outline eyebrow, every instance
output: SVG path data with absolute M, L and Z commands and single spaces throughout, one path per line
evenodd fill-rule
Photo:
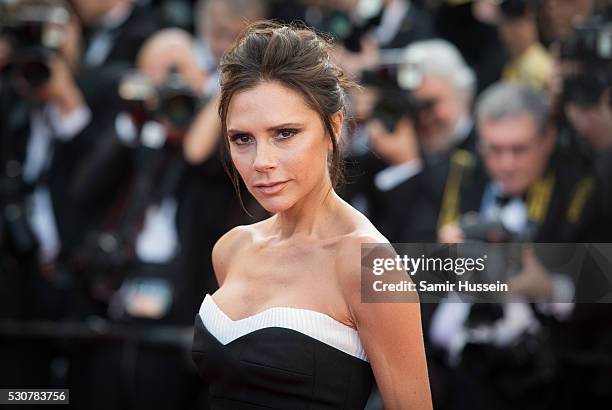
M 304 126 L 303 124 L 299 123 L 284 123 L 268 128 L 266 131 L 268 132 L 278 130 L 284 128 L 300 128 Z M 229 129 L 227 130 L 228 134 L 250 134 L 249 132 L 236 129 Z

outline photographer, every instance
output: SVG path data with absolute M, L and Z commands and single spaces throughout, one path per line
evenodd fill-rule
M 373 81 L 370 86 L 375 92 L 375 102 L 366 121 L 366 128 L 370 149 L 374 155 L 369 154 L 361 158 L 361 169 L 369 169 L 371 178 L 370 201 L 368 212 L 382 232 L 395 243 L 405 241 L 408 235 L 404 230 L 408 228 L 413 232 L 419 232 L 420 228 L 427 229 L 428 220 L 420 224 L 416 221 L 424 216 L 417 209 L 420 201 L 413 200 L 407 201 L 421 186 L 415 181 L 424 175 L 422 155 L 415 129 L 420 112 L 429 109 L 429 105 L 397 85 L 394 78 L 393 80 Z M 399 188 L 391 187 L 397 180 L 402 181 Z
M 481 220 L 499 221 L 508 232 L 535 241 L 575 241 L 581 231 L 580 213 L 571 219 L 563 216 L 573 197 L 578 182 L 592 177 L 588 172 L 555 150 L 556 142 L 556 127 L 549 122 L 548 109 L 543 96 L 523 86 L 506 83 L 499 83 L 486 90 L 480 98 L 477 107 L 479 139 L 478 148 L 484 165 L 491 181 L 482 187 L 476 201 L 466 201 L 460 195 L 454 209 L 447 210 L 454 216 L 455 223 L 442 226 L 439 233 L 440 242 L 452 243 L 466 239 L 465 229 L 469 224 L 461 226 L 456 223 L 459 217 L 469 212 L 476 212 Z M 538 207 L 530 206 L 530 201 L 536 199 L 531 193 L 535 186 L 541 188 Z
M 543 25 L 542 29 L 545 40 L 550 42 L 564 38 L 572 33 L 574 24 L 583 22 L 591 16 L 594 12 L 597 0 L 543 0 L 543 10 L 542 15 Z
M 5 218 L 10 215 L 3 223 L 3 253 L 7 259 L 4 263 L 24 263 L 37 271 L 41 270 L 48 274 L 53 271 L 53 266 L 62 251 L 62 241 L 70 239 L 70 228 L 66 229 L 65 218 L 72 208 L 72 204 L 64 196 L 66 184 L 72 173 L 72 159 L 87 138 L 83 132 L 91 121 L 91 112 L 75 79 L 78 55 L 78 24 L 63 1 L 45 2 L 23 1 L 7 11 L 2 33 L 10 46 L 8 63 L 2 70 L 0 81 L 2 110 L 0 115 L 5 116 L 1 123 L 2 163 L 2 204 Z
M 412 90 L 415 97 L 430 104 L 428 109 L 420 112 L 416 130 L 421 148 L 425 156 L 442 156 L 457 148 L 473 151 L 475 142 L 475 130 L 471 112 L 471 108 L 475 92 L 475 75 L 454 46 L 444 40 L 427 40 L 414 43 L 407 47 L 398 74 L 399 83 Z
M 74 194 L 83 206 L 101 201 L 108 205 L 106 216 L 84 241 L 74 258 L 74 265 L 82 274 L 91 302 L 91 314 L 99 315 L 113 322 L 135 324 L 146 332 L 161 324 L 186 325 L 192 323 L 203 290 L 214 290 L 214 276 L 207 271 L 212 246 L 224 230 L 234 202 L 232 187 L 227 181 L 218 158 L 214 157 L 198 166 L 189 166 L 183 155 L 183 140 L 203 102 L 201 98 L 205 77 L 198 67 L 192 37 L 179 29 L 167 29 L 156 34 L 146 42 L 138 56 L 138 73 L 127 76 L 119 91 L 127 101 L 126 111 L 118 115 L 113 132 L 104 135 L 90 155 L 81 161 L 74 186 Z M 74 363 L 84 367 L 86 375 L 108 374 L 113 394 L 88 388 L 93 382 L 80 374 L 74 374 L 80 395 L 73 399 L 86 408 L 94 402 L 101 408 L 119 408 L 126 400 L 141 408 L 179 408 L 181 403 L 192 409 L 199 391 L 195 375 L 179 353 L 155 347 L 140 346 L 133 351 L 127 342 L 117 348 L 104 346 L 78 353 Z M 147 366 L 136 366 L 136 357 L 147 357 Z M 159 369 L 151 373 L 148 366 L 153 366 Z M 169 379 L 176 380 L 176 384 L 167 385 Z M 118 368 L 114 361 L 122 363 Z
M 378 224 L 392 242 L 434 242 L 436 238 L 436 227 L 441 216 L 440 212 L 443 194 L 450 168 L 450 158 L 455 155 L 472 157 L 476 138 L 471 111 L 471 103 L 475 88 L 474 74 L 457 51 L 451 44 L 441 40 L 429 40 L 414 43 L 406 49 L 403 63 L 393 72 L 398 76 L 393 79 L 400 93 L 404 94 L 400 102 L 386 101 L 381 107 L 398 105 L 403 108 L 410 106 L 409 100 L 415 102 L 419 108 L 412 111 L 386 112 L 385 117 L 404 118 L 395 125 L 387 126 L 376 121 L 370 121 L 368 129 L 373 153 L 383 161 L 383 167 L 373 168 L 372 182 L 374 186 L 368 200 L 380 208 Z M 383 101 L 393 94 L 384 90 L 379 93 Z
M 612 189 L 609 181 L 612 176 L 612 111 L 612 55 L 606 46 L 612 39 L 612 24 L 609 17 L 612 13 L 612 6 L 607 12 L 575 27 L 575 32 L 560 43 L 560 72 L 563 83 L 561 105 L 570 127 L 577 135 L 579 146 L 586 146 L 588 158 L 592 160 L 598 179 L 597 193 L 600 197 L 599 204 L 604 220 L 594 221 L 590 240 L 609 242 L 612 225 Z
M 0 42 L 5 47 L 4 64 L 0 69 L 0 204 L 2 208 L 0 260 L 0 317 L 21 320 L 56 319 L 65 314 L 71 277 L 65 266 L 65 258 L 86 216 L 67 198 L 66 188 L 74 170 L 73 165 L 87 144 L 88 137 L 86 130 L 92 119 L 91 111 L 76 80 L 79 52 L 79 28 L 77 20 L 64 1 L 24 1 L 0 3 Z M 32 342 L 32 347 L 18 341 L 7 341 L 1 360 L 5 365 L 0 385 L 18 387 L 49 386 L 51 345 Z M 23 363 L 37 349 L 39 358 L 31 368 L 25 370 Z
M 91 68 L 97 68 L 112 64 L 133 65 L 136 54 L 146 39 L 160 27 L 156 13 L 134 0 L 73 0 L 72 2 L 77 13 L 82 22 L 84 30 L 84 44 L 82 62 L 84 67 Z
M 602 14 L 575 26 L 574 31 L 560 43 L 559 63 L 563 84 L 561 106 L 571 132 L 576 139 L 576 145 L 587 148 L 587 158 L 591 163 L 597 178 L 594 187 L 595 205 L 590 213 L 590 224 L 585 241 L 611 243 L 612 233 L 612 132 L 612 56 L 607 45 L 612 40 L 611 7 Z M 563 394 L 558 401 L 566 404 L 567 408 L 583 403 L 592 408 L 602 407 L 610 401 L 610 391 L 597 386 L 611 385 L 610 366 L 602 365 L 612 357 L 612 332 L 607 324 L 612 310 L 611 305 L 606 303 L 578 303 L 575 307 L 568 326 L 573 335 L 571 347 L 564 363 L 569 377 L 561 387 Z M 608 272 L 596 260 L 589 265 L 589 271 L 600 274 L 598 279 L 590 281 L 589 286 L 609 289 Z
M 461 189 L 444 195 L 456 195 L 455 200 L 443 202 L 452 205 L 448 211 L 456 221 L 440 228 L 439 241 L 445 243 L 459 243 L 467 241 L 498 242 L 575 242 L 581 240 L 584 212 L 592 198 L 590 192 L 579 189 L 582 182 L 592 180 L 592 176 L 572 164 L 572 160 L 555 153 L 556 130 L 548 120 L 548 108 L 542 96 L 527 88 L 509 83 L 498 83 L 486 90 L 477 103 L 480 154 L 490 179 L 477 189 Z M 485 386 L 493 393 L 479 396 L 481 408 L 490 408 L 493 403 L 511 403 L 522 408 L 553 402 L 552 391 L 554 384 L 550 354 L 554 351 L 549 344 L 559 340 L 537 341 L 540 327 L 556 320 L 566 320 L 572 311 L 573 303 L 539 303 L 535 310 L 525 303 L 510 303 L 494 305 L 442 303 L 432 319 L 431 339 L 439 346 L 443 346 L 457 366 L 449 373 L 460 386 L 466 387 L 460 380 L 470 377 L 474 382 L 471 388 L 477 391 Z M 522 251 L 521 270 L 507 281 L 512 293 L 529 301 L 543 302 L 572 300 L 575 290 L 574 282 L 562 274 L 552 274 L 543 265 L 529 245 Z M 507 359 L 524 347 L 523 343 L 532 343 L 532 351 L 538 352 L 522 368 L 509 366 Z M 488 336 L 479 338 L 471 329 L 486 327 Z M 495 359 L 489 363 L 478 365 L 483 354 Z M 499 378 L 494 382 L 486 380 L 494 368 Z M 520 376 L 531 382 L 513 384 L 510 380 Z
M 431 16 L 412 0 L 386 0 L 369 10 L 358 6 L 358 1 L 320 2 L 313 2 L 305 13 L 306 23 L 322 31 L 332 33 L 338 42 L 335 50 L 336 60 L 349 74 L 356 75 L 361 71 L 375 66 L 381 59 L 381 52 L 389 51 L 391 55 L 395 52 L 415 42 L 436 37 Z
M 266 18 L 268 13 L 268 6 L 265 1 L 259 0 L 198 0 L 194 6 L 195 23 L 196 27 L 198 60 L 200 66 L 206 73 L 208 78 L 205 87 L 206 96 L 216 95 L 219 90 L 218 66 L 223 54 L 231 45 L 245 27 L 247 22 Z
M 504 0 L 499 6 L 500 16 L 498 24 L 498 31 L 501 40 L 510 56 L 510 61 L 503 67 L 502 80 L 513 81 L 532 87 L 537 90 L 546 90 L 551 80 L 553 67 L 553 61 L 551 56 L 544 46 L 538 41 L 538 30 L 536 17 L 537 9 L 537 3 L 532 0 Z

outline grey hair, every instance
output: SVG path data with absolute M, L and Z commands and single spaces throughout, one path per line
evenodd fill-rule
M 413 66 L 423 75 L 431 75 L 444 77 L 450 80 L 455 88 L 467 101 L 471 101 L 475 94 L 476 84 L 476 77 L 473 71 L 467 64 L 457 48 L 449 42 L 441 39 L 426 40 L 415 42 L 405 48 L 403 62 L 404 66 Z
M 515 83 L 502 81 L 494 84 L 487 88 L 479 97 L 476 104 L 476 116 L 478 121 L 485 120 L 498 120 L 515 117 L 521 115 L 527 114 L 532 115 L 539 129 L 544 129 L 548 121 L 548 113 L 549 109 L 546 97 L 541 93 L 534 90 L 526 86 Z

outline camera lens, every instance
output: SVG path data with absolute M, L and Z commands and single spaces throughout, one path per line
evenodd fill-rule
M 564 82 L 564 88 L 563 98 L 566 103 L 571 102 L 582 107 L 590 107 L 598 104 L 602 94 L 608 86 L 600 74 L 593 71 L 576 75 L 566 79 Z
M 197 102 L 194 97 L 186 95 L 177 95 L 163 101 L 162 112 L 172 124 L 180 128 L 185 128 L 189 126 L 196 113 L 197 107 Z
M 19 65 L 18 74 L 25 80 L 30 87 L 34 88 L 38 88 L 44 85 L 51 77 L 51 72 L 50 68 L 45 60 L 37 59 L 29 59 L 22 61 Z

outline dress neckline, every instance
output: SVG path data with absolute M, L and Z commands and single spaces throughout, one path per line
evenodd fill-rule
M 221 344 L 226 345 L 245 336 L 266 328 L 283 328 L 296 331 L 317 340 L 343 352 L 367 362 L 368 358 L 363 347 L 357 330 L 340 322 L 324 313 L 309 309 L 277 306 L 269 308 L 241 319 L 233 320 L 218 306 L 210 294 L 206 294 L 199 311 L 198 315 L 203 325 Z
M 322 312 L 310 309 L 293 307 L 277 306 L 270 307 L 256 313 L 240 319 L 232 319 L 221 309 L 212 296 L 213 295 L 206 293 L 205 299 L 210 301 L 212 306 L 226 319 L 230 322 L 236 324 L 254 320 L 271 312 L 278 311 L 293 311 L 316 315 L 337 325 L 343 326 L 345 328 L 356 333 L 358 333 L 356 329 L 341 322 L 327 314 Z

